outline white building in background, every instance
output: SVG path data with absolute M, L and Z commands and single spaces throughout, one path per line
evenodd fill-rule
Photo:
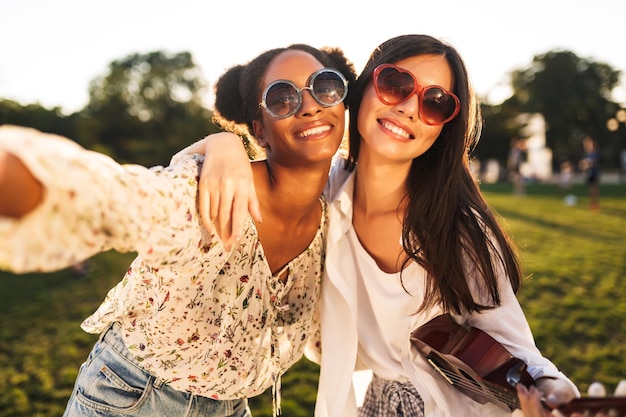
M 553 154 L 551 149 L 546 147 L 545 124 L 545 120 L 542 114 L 538 113 L 526 113 L 518 116 L 516 120 L 523 126 L 520 130 L 520 136 L 526 138 L 527 158 L 520 166 L 520 170 L 523 176 L 528 179 L 535 179 L 541 181 L 549 181 L 552 177 L 553 173 L 552 168 L 552 162 Z
M 545 120 L 542 114 L 538 113 L 525 113 L 520 115 L 516 118 L 516 122 L 522 126 L 519 132 L 519 137 L 524 139 L 526 143 L 525 148 L 526 158 L 520 165 L 520 171 L 524 178 L 534 180 L 545 182 L 549 181 L 553 179 L 552 165 L 552 159 L 553 155 L 552 150 L 546 147 L 545 124 Z M 485 162 L 482 172 L 482 180 L 487 183 L 494 183 L 503 178 L 506 173 L 506 168 L 502 171 L 503 168 L 496 159 L 490 159 Z M 480 169 L 480 163 L 477 168 Z

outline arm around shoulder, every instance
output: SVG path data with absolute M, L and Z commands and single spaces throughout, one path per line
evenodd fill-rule
M 184 154 L 199 153 L 204 154 L 204 159 L 198 193 L 199 209 L 204 226 L 210 231 L 214 229 L 224 242 L 228 249 L 242 236 L 249 213 L 258 222 L 262 222 L 258 199 L 256 194 L 250 162 L 247 152 L 240 137 L 230 132 L 221 132 L 210 135 L 182 150 L 172 158 L 172 163 Z

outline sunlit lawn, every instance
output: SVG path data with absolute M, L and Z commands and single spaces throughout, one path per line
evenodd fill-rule
M 626 377 L 626 288 L 624 284 L 626 277 L 626 185 L 603 186 L 599 212 L 590 211 L 585 187 L 580 185 L 572 189 L 578 200 L 575 206 L 566 206 L 563 194 L 556 186 L 528 186 L 526 196 L 517 197 L 505 192 L 507 186 L 483 186 L 488 200 L 503 218 L 503 222 L 519 248 L 527 277 L 519 297 L 536 336 L 538 346 L 584 389 L 595 379 L 614 387 L 618 380 Z

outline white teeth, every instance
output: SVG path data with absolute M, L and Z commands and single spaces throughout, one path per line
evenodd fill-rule
M 381 123 L 383 127 L 391 131 L 395 134 L 402 136 L 408 139 L 412 136 L 406 131 L 393 124 L 383 121 Z
M 323 133 L 330 130 L 330 126 L 322 126 L 314 128 L 302 132 L 297 136 L 299 137 L 306 137 L 318 134 Z

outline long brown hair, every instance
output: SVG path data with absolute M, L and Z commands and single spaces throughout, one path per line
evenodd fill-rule
M 356 166 L 361 140 L 357 126 L 358 113 L 365 88 L 371 81 L 374 68 L 383 63 L 395 63 L 403 59 L 424 54 L 436 54 L 446 58 L 454 75 L 454 91 L 461 103 L 460 113 L 451 121 L 446 123 L 434 144 L 427 152 L 413 160 L 407 182 L 407 207 L 403 223 L 403 246 L 407 256 L 402 267 L 412 260 L 427 270 L 426 294 L 420 310 L 440 303 L 445 311 L 464 312 L 481 311 L 501 304 L 497 275 L 505 272 L 515 293 L 521 285 L 521 270 L 515 246 L 499 224 L 480 191 L 477 182 L 471 174 L 469 154 L 479 139 L 482 126 L 480 106 L 471 86 L 463 60 L 454 48 L 433 37 L 425 35 L 403 35 L 384 42 L 371 55 L 364 69 L 349 92 L 350 118 L 350 146 L 346 169 L 351 170 Z M 480 299 L 474 299 L 471 293 L 479 289 Z

